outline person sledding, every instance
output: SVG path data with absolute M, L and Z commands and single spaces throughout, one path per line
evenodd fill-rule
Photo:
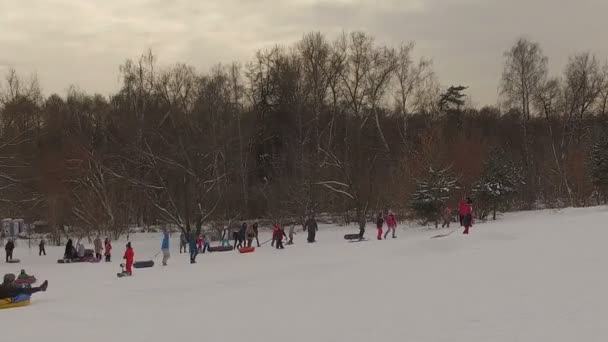
M 463 234 L 469 234 L 470 232 L 470 227 L 472 227 L 473 222 L 473 218 L 472 214 L 473 214 L 472 200 L 468 197 L 466 200 L 466 205 L 463 207 L 461 207 L 461 215 L 463 215 L 463 219 L 462 224 L 464 228 Z
M 283 242 L 283 238 L 285 237 L 286 239 L 286 235 L 283 228 L 277 223 L 274 225 L 273 234 L 273 241 L 274 239 L 276 249 L 284 249 Z
M 134 250 L 132 247 L 131 242 L 126 243 L 126 249 L 123 258 L 125 261 L 125 274 L 131 276 L 132 274 L 132 269 L 134 261 L 134 254 L 135 256 Z
M 31 295 L 40 291 L 45 292 L 48 287 L 48 281 L 46 280 L 42 283 L 40 287 L 23 286 L 15 283 L 16 279 L 16 275 L 9 273 L 4 275 L 3 282 L 0 286 L 0 299 L 12 298 L 21 295 Z

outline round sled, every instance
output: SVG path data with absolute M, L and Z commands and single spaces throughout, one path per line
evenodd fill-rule
M 232 251 L 233 249 L 233 247 L 231 246 L 212 246 L 214 247 L 210 247 L 207 249 L 211 252 L 219 252 Z
M 20 259 L 10 259 L 12 260 L 8 260 L 7 263 L 16 264 L 16 263 L 20 263 Z
M 20 278 L 15 280 L 14 283 L 18 285 L 30 285 L 36 282 L 36 278 L 34 276 L 30 276 L 26 278 Z
M 154 266 L 154 261 L 150 260 L 146 260 L 148 261 L 138 261 L 133 263 L 133 268 L 139 269 L 142 268 L 149 268 Z
M 360 234 L 346 234 L 345 236 L 344 234 L 344 239 L 349 240 L 361 239 L 360 238 Z
M 250 253 L 255 251 L 255 247 L 241 247 L 243 248 L 239 248 L 239 252 L 242 253 Z
M 11 298 L 0 299 L 0 309 L 6 309 L 25 306 L 29 305 L 31 296 L 22 294 Z

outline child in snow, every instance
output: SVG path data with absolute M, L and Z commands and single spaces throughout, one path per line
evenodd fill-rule
M 472 212 L 473 208 L 472 207 L 472 200 L 469 198 L 467 198 L 465 207 L 461 207 L 461 215 L 463 215 L 463 219 L 462 223 L 464 227 L 463 235 L 464 234 L 469 234 L 469 230 L 473 223 Z
M 206 235 L 202 235 L 202 241 L 203 245 L 202 252 L 203 254 L 208 250 L 210 246 L 210 242 L 207 236 Z M 210 250 L 209 252 L 211 252 Z
M 226 246 L 230 246 L 228 238 L 228 227 L 224 227 L 222 230 L 221 242 L 221 246 L 223 247 Z
M 203 236 L 201 235 L 199 235 L 197 239 L 197 245 L 198 253 L 202 253 L 203 247 Z
M 389 214 L 386 219 L 387 227 L 388 227 L 386 232 L 384 235 L 384 239 L 386 239 L 389 233 L 392 231 L 392 238 L 396 238 L 395 232 L 397 224 L 395 216 L 393 212 L 389 210 Z
M 169 258 L 170 258 L 169 239 L 169 235 L 166 229 L 163 232 L 163 238 L 161 244 L 161 250 L 163 255 L 162 264 L 164 266 L 166 266 Z
M 295 233 L 295 225 L 293 222 L 290 227 L 288 237 L 289 235 L 289 242 L 288 240 L 287 245 L 291 245 L 293 244 L 293 240 Z
M 442 228 L 446 227 L 446 225 L 449 229 L 452 218 L 452 210 L 448 205 L 444 210 L 442 214 L 443 224 L 442 223 Z
M 184 254 L 185 253 L 187 252 L 187 240 L 185 234 L 182 232 L 180 235 L 180 254 L 182 253 L 182 249 Z
M 102 259 L 102 255 L 101 253 L 103 249 L 102 242 L 99 236 L 99 235 L 95 238 L 94 243 L 95 259 L 100 260 Z
M 85 254 L 85 249 L 84 245 L 80 242 L 78 242 L 77 245 L 77 254 L 78 258 L 84 258 Z
M 126 272 L 129 276 L 132 275 L 132 268 L 134 260 L 134 251 L 131 245 L 131 241 L 126 244 L 126 250 L 123 259 L 125 259 Z
M 110 241 L 109 238 L 106 238 L 105 241 L 105 261 L 107 262 L 111 262 L 111 254 L 112 246 Z
M 283 237 L 287 237 L 286 236 L 283 228 L 278 225 L 280 224 L 276 224 L 274 225 L 273 234 L 273 239 L 275 243 L 277 249 L 284 249 L 283 242 L 282 243 Z
M 40 240 L 39 247 L 39 256 L 43 255 L 43 253 L 46 257 L 46 253 L 45 248 L 46 243 L 44 239 L 44 238 Z
M 8 262 L 13 259 L 13 251 L 15 247 L 13 240 L 8 240 L 8 241 L 5 246 L 6 258 L 6 262 Z
M 246 229 L 247 245 L 249 247 L 251 247 L 256 234 L 255 235 L 254 225 L 250 225 L 252 226 L 248 226 Z
M 382 240 L 382 235 L 384 220 L 382 212 L 379 212 L 376 220 L 378 235 L 377 233 L 377 238 L 378 240 Z

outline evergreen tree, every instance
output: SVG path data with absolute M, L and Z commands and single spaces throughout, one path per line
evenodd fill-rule
M 440 95 L 439 104 L 440 109 L 444 111 L 456 110 L 456 111 L 460 112 L 461 107 L 465 104 L 465 99 L 466 95 L 462 93 L 469 87 L 460 85 L 458 86 L 450 86 L 445 92 Z
M 605 137 L 593 145 L 591 153 L 590 171 L 592 183 L 593 183 L 599 196 L 603 197 L 605 202 L 608 195 L 608 137 Z
M 416 190 L 411 197 L 410 205 L 418 218 L 423 220 L 426 225 L 430 222 L 434 222 L 436 228 L 438 227 L 439 219 L 442 211 L 450 197 L 451 193 L 458 188 L 456 185 L 456 179 L 452 174 L 449 169 L 444 169 L 437 171 L 430 167 L 428 175 L 424 180 L 417 181 L 416 186 Z
M 480 205 L 480 217 L 485 218 L 489 212 L 492 212 L 493 220 L 496 220 L 496 215 L 497 211 L 506 209 L 509 205 L 513 197 L 517 192 L 520 186 L 524 184 L 523 179 L 522 170 L 509 160 L 502 151 L 495 151 L 485 163 L 481 177 L 474 185 L 473 189 L 473 193 L 477 201 Z

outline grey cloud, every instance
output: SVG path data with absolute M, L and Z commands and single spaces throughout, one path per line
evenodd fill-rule
M 36 71 L 46 92 L 62 92 L 73 82 L 86 91 L 108 93 L 118 88 L 118 67 L 126 58 L 135 57 L 147 48 L 153 48 L 162 64 L 186 62 L 204 70 L 219 62 L 248 61 L 257 49 L 270 47 L 276 43 L 290 44 L 309 31 L 321 31 L 332 37 L 342 31 L 363 30 L 375 36 L 380 43 L 395 44 L 404 41 L 416 41 L 418 54 L 433 58 L 438 75 L 445 86 L 454 83 L 469 85 L 475 100 L 482 105 L 496 102 L 496 90 L 501 72 L 502 53 L 522 34 L 540 42 L 549 56 L 554 73 L 561 71 L 569 55 L 579 51 L 591 49 L 605 58 L 608 52 L 603 35 L 607 32 L 603 13 L 608 12 L 608 1 L 585 0 L 558 3 L 552 0 L 383 0 L 256 0 L 128 0 L 81 1 L 65 0 L 0 1 L 0 45 L 3 51 L 0 64 L 18 64 L 18 69 L 27 72 Z

